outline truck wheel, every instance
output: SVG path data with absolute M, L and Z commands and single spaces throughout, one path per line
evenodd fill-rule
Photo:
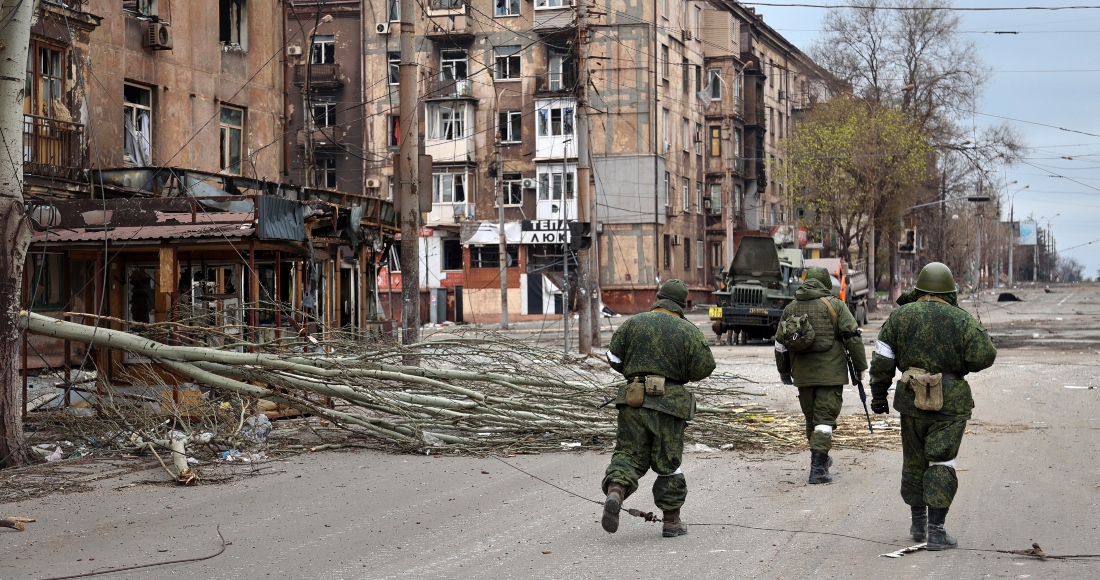
M 864 327 L 867 323 L 867 314 L 865 305 L 859 304 L 856 308 L 855 317 L 857 324 Z

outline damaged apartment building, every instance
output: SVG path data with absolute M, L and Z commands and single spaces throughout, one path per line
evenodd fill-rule
M 294 176 L 295 145 L 303 138 L 289 129 L 287 92 L 294 81 L 285 50 L 286 12 L 282 3 L 253 0 L 43 0 L 32 35 L 24 129 L 25 196 L 36 228 L 25 271 L 26 307 L 36 312 L 134 332 L 165 332 L 162 322 L 208 328 L 207 344 L 248 343 L 342 332 L 345 336 L 372 337 L 388 331 L 377 289 L 380 261 L 392 245 L 396 231 L 392 203 L 358 184 L 363 169 L 341 184 L 304 182 Z M 113 379 L 124 377 L 132 361 L 123 354 L 28 334 L 23 369 L 69 369 L 92 364 Z
M 615 0 L 590 12 L 587 29 L 579 29 L 576 5 L 558 0 L 425 0 L 415 14 L 422 151 L 432 158 L 430 207 L 422 207 L 425 225 L 420 231 L 423 320 L 497 323 L 501 313 L 500 214 L 505 224 L 509 320 L 522 320 L 562 314 L 569 303 L 567 270 L 575 271 L 574 254 L 568 250 L 568 222 L 577 220 L 578 103 L 587 102 L 589 146 L 596 204 L 596 248 L 604 303 L 628 314 L 649 307 L 660 281 L 678 277 L 689 283 L 692 303 L 707 303 L 715 279 L 731 259 L 735 240 L 747 233 L 764 233 L 786 243 L 798 217 L 786 189 L 779 141 L 789 133 L 794 111 L 825 95 L 822 71 L 752 11 L 732 1 L 666 0 L 638 4 Z M 347 179 L 362 186 L 364 194 L 393 199 L 393 156 L 399 144 L 398 69 L 399 0 L 379 2 L 289 2 L 288 47 L 296 81 L 289 102 L 291 124 L 303 136 L 291 155 L 298 179 L 341 188 Z M 380 279 L 382 293 L 399 296 L 396 258 Z M 588 57 L 589 84 L 580 87 L 577 65 L 582 50 Z

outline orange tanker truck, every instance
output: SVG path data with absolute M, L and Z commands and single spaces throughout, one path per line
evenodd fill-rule
M 867 303 L 869 292 L 866 275 L 859 271 L 852 270 L 848 264 L 839 258 L 821 258 L 804 260 L 806 268 L 815 267 L 821 267 L 827 270 L 833 278 L 833 293 L 846 304 L 859 325 L 865 325 L 867 320 Z

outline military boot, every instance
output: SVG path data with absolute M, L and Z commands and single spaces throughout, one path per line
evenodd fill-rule
M 608 493 L 604 503 L 604 508 L 601 523 L 604 530 L 610 533 L 616 533 L 619 523 L 619 514 L 625 491 L 622 485 L 615 483 L 611 483 L 608 487 Z
M 680 519 L 680 509 L 663 511 L 662 519 L 663 523 L 662 533 L 663 537 L 677 537 L 688 533 L 687 525 Z
M 827 471 L 832 464 L 832 460 L 827 454 L 816 452 L 811 452 L 811 464 L 808 484 L 815 484 L 830 483 L 833 479 Z
M 948 509 L 946 508 L 938 509 L 928 508 L 927 543 L 926 550 L 937 551 L 956 548 L 958 543 L 956 538 L 947 534 L 944 528 L 944 524 Z
M 928 509 L 924 506 L 919 507 L 915 506 L 911 506 L 911 521 L 910 534 L 913 540 L 920 542 L 925 541 L 927 537 L 928 515 Z

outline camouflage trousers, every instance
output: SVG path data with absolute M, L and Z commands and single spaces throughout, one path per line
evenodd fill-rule
M 800 406 L 806 421 L 806 433 L 811 451 L 828 454 L 832 445 L 832 431 L 836 426 L 836 420 L 841 410 L 842 404 L 842 386 L 819 386 L 817 387 L 802 387 L 798 389 Z M 818 428 L 825 425 L 828 429 Z
M 901 494 L 905 503 L 915 508 L 925 506 L 938 509 L 949 508 L 958 487 L 958 481 L 953 463 L 959 451 L 966 424 L 966 420 L 938 420 L 901 414 L 901 429 L 903 456 Z
M 602 483 L 605 495 L 611 482 L 623 485 L 627 498 L 638 490 L 638 480 L 651 468 L 657 473 L 652 489 L 655 506 L 663 510 L 677 510 L 685 503 L 687 492 L 686 479 L 680 471 L 682 459 L 686 421 L 665 413 L 646 408 L 633 408 L 625 405 L 619 407 L 616 447 Z

